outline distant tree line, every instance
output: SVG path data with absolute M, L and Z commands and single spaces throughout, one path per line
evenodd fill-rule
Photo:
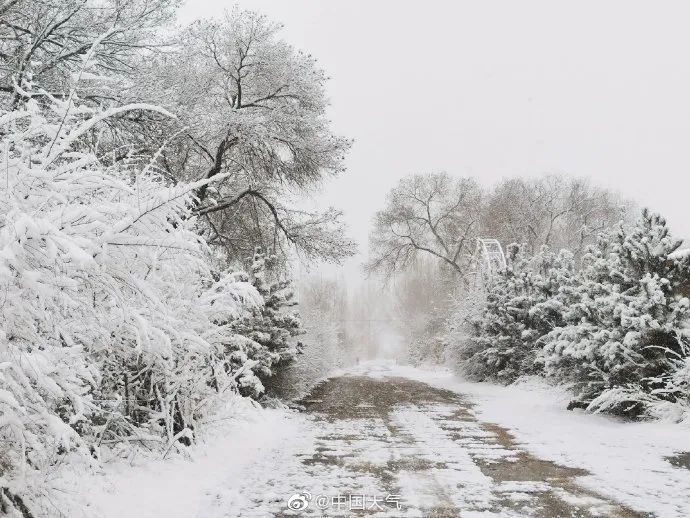
M 446 173 L 417 174 L 404 178 L 388 193 L 386 206 L 376 214 L 370 239 L 371 257 L 367 265 L 367 270 L 390 276 L 403 270 L 419 256 L 433 258 L 463 281 L 467 279 L 478 237 L 498 239 L 505 246 L 512 242 L 524 243 L 530 252 L 536 252 L 543 244 L 555 248 L 569 248 L 578 256 L 587 245 L 595 241 L 599 232 L 626 217 L 631 205 L 614 193 L 591 186 L 586 180 L 555 176 L 546 176 L 534 179 L 508 179 L 490 189 L 484 188 L 473 178 L 455 177 Z

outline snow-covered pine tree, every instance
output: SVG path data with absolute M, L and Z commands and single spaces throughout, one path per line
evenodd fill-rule
M 288 279 L 269 279 L 270 269 L 273 258 L 265 254 L 261 249 L 257 248 L 252 259 L 250 281 L 263 299 L 263 305 L 250 311 L 233 323 L 233 327 L 239 338 L 232 343 L 237 349 L 232 353 L 240 361 L 252 361 L 252 368 L 243 373 L 239 380 L 241 394 L 257 398 L 265 391 L 263 383 L 274 374 L 276 369 L 292 360 L 301 351 L 302 343 L 294 339 L 303 332 L 298 312 L 290 309 L 296 306 L 292 281 Z
M 686 328 L 680 336 L 682 339 L 678 342 L 683 351 L 678 355 L 671 355 L 669 361 L 671 365 L 670 374 L 663 377 L 663 389 L 658 389 L 658 393 L 668 393 L 673 397 L 660 400 L 656 396 L 648 409 L 650 416 L 668 420 L 690 422 L 690 349 L 689 343 L 690 330 Z
M 467 349 L 464 353 L 466 363 L 464 369 L 472 378 L 480 380 L 488 379 L 509 382 L 518 377 L 522 368 L 526 350 L 522 338 L 531 305 L 527 294 L 531 287 L 531 274 L 527 268 L 527 262 L 521 247 L 515 243 L 507 246 L 507 269 L 498 273 L 493 282 L 487 289 L 484 309 L 478 318 L 473 322 L 474 334 L 466 345 Z
M 690 283 L 690 257 L 673 255 L 682 242 L 673 238 L 663 218 L 644 209 L 639 220 L 629 229 L 622 226 L 603 235 L 584 257 L 577 284 L 563 291 L 565 325 L 557 327 L 546 337 L 543 357 L 549 374 L 573 382 L 578 394 L 570 406 L 634 416 L 646 413 L 687 398 L 687 391 L 672 381 L 679 365 L 688 355 L 684 328 L 690 305 L 688 299 L 680 295 L 681 288 Z
M 475 335 L 469 344 L 471 353 L 467 360 L 467 372 L 477 379 L 491 379 L 506 382 L 513 381 L 520 373 L 526 353 L 522 337 L 530 306 L 527 294 L 531 284 L 531 273 L 526 269 L 527 263 L 520 246 L 513 244 L 507 247 L 507 267 L 504 272 L 499 272 L 492 285 L 488 287 L 484 311 L 475 325 Z
M 305 331 L 303 348 L 293 361 L 281 366 L 265 383 L 267 396 L 290 400 L 295 400 L 306 396 L 316 383 L 335 369 L 355 362 L 356 354 L 353 348 L 353 341 L 349 339 L 343 321 L 348 308 L 347 294 L 344 285 L 334 279 L 324 279 L 321 275 L 312 278 L 302 279 L 300 286 L 299 308 L 302 325 Z M 361 344 L 356 342 L 357 348 Z
M 506 383 L 512 382 L 520 376 L 540 373 L 541 366 L 537 359 L 540 348 L 540 338 L 560 323 L 561 308 L 557 296 L 562 285 L 570 283 L 573 276 L 572 254 L 564 250 L 557 254 L 544 247 L 533 257 L 527 257 L 523 247 L 513 244 L 507 248 L 508 266 L 505 271 L 499 273 L 487 291 L 485 307 L 480 316 L 473 322 L 474 334 L 465 345 L 467 349 L 463 353 L 465 364 L 464 370 L 475 379 L 490 379 Z
M 536 291 L 529 314 L 529 338 L 537 349 L 541 349 L 543 343 L 542 338 L 554 328 L 563 324 L 563 315 L 565 310 L 562 292 L 566 291 L 576 283 L 576 270 L 573 252 L 563 249 L 556 253 L 552 251 L 546 246 L 542 246 L 541 251 L 530 260 L 530 268 L 534 274 L 533 280 Z M 539 358 L 535 358 L 538 363 Z
M 479 323 L 486 307 L 486 293 L 481 290 L 477 290 L 466 293 L 454 300 L 451 312 L 445 323 L 445 328 L 441 339 L 444 346 L 444 360 L 458 371 L 471 377 L 481 379 L 480 375 L 473 373 L 468 364 L 470 359 L 477 351 L 475 347 L 476 343 L 475 339 L 479 332 Z

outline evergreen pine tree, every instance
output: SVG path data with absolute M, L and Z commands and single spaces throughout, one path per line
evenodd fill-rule
M 544 358 L 548 374 L 572 381 L 577 389 L 577 398 L 570 404 L 594 411 L 606 411 L 633 416 L 639 415 L 661 402 L 675 402 L 683 393 L 671 381 L 680 361 L 688 355 L 682 338 L 684 322 L 688 315 L 689 299 L 677 295 L 690 279 L 690 258 L 674 257 L 673 253 L 680 247 L 681 241 L 673 239 L 663 218 L 645 210 L 636 224 L 629 230 L 621 227 L 604 235 L 584 257 L 577 284 L 563 291 L 565 325 L 555 328 L 545 339 Z
M 508 266 L 504 272 L 500 272 L 487 293 L 485 311 L 475 324 L 475 337 L 470 342 L 471 353 L 468 366 L 469 372 L 475 377 L 510 383 L 523 374 L 538 374 L 542 367 L 537 360 L 537 354 L 540 348 L 540 338 L 560 323 L 562 311 L 561 303 L 557 296 L 561 286 L 572 283 L 573 271 L 572 254 L 564 250 L 557 254 L 544 247 L 535 257 L 526 257 L 523 247 L 513 244 L 508 247 Z
M 246 358 L 253 361 L 251 372 L 247 371 L 239 379 L 240 393 L 258 398 L 264 391 L 263 382 L 275 373 L 276 369 L 294 359 L 301 350 L 303 344 L 294 338 L 304 333 L 298 312 L 289 310 L 298 304 L 294 299 L 294 290 L 292 282 L 288 279 L 269 280 L 270 265 L 275 258 L 267 257 L 262 250 L 257 248 L 252 260 L 250 282 L 262 297 L 265 304 L 251 310 L 242 318 L 233 323 L 234 331 L 241 336 L 241 352 L 236 355 L 240 364 Z

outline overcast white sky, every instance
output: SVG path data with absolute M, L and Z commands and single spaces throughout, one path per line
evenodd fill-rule
M 344 210 L 353 236 L 365 247 L 372 214 L 383 205 L 386 192 L 405 174 L 444 170 L 457 175 L 473 175 L 487 186 L 506 176 L 528 176 L 556 172 L 589 177 L 665 214 L 678 237 L 690 237 L 690 219 L 687 211 L 690 163 L 690 2 L 652 1 L 545 1 L 257 0 L 243 0 L 238 5 L 258 10 L 285 24 L 284 39 L 317 57 L 330 76 L 331 115 L 336 131 L 356 140 L 348 159 L 348 173 L 328 186 L 324 198 Z M 182 12 L 182 21 L 218 14 L 233 3 L 219 0 L 189 0 Z

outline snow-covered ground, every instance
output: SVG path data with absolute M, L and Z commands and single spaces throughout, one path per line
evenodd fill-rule
M 690 451 L 690 427 L 673 423 L 657 422 L 626 422 L 607 416 L 565 410 L 570 395 L 563 390 L 533 379 L 508 387 L 462 381 L 448 371 L 422 370 L 409 367 L 389 365 L 378 369 L 380 375 L 395 375 L 407 377 L 469 396 L 476 405 L 474 411 L 481 420 L 498 424 L 510 430 L 523 448 L 539 457 L 572 467 L 581 467 L 592 474 L 578 478 L 578 483 L 626 504 L 634 510 L 653 513 L 661 517 L 686 518 L 690 516 L 690 470 L 672 465 L 667 458 L 679 453 Z
M 326 425 L 295 411 L 254 409 L 247 406 L 218 422 L 200 443 L 190 449 L 190 459 L 174 456 L 166 460 L 149 460 L 145 457 L 109 462 L 102 472 L 73 479 L 71 489 L 63 483 L 63 490 L 81 492 L 78 487 L 91 487 L 85 498 L 90 504 L 82 516 L 112 518 L 211 518 L 266 515 L 285 508 L 289 494 L 307 488 L 315 494 L 331 494 L 335 487 L 346 492 L 383 495 L 388 491 L 372 473 L 384 457 L 391 454 L 391 445 L 403 454 L 408 446 L 400 438 L 391 437 L 388 429 L 377 421 L 345 419 Z M 535 381 L 508 387 L 463 382 L 447 371 L 417 369 L 390 363 L 364 364 L 346 372 L 379 378 L 404 377 L 468 396 L 474 414 L 482 421 L 495 423 L 511 431 L 521 449 L 568 467 L 582 468 L 591 474 L 576 478 L 580 485 L 638 511 L 650 512 L 665 518 L 690 516 L 690 470 L 673 466 L 665 457 L 690 449 L 689 428 L 667 423 L 626 423 L 606 417 L 564 410 L 568 394 Z M 435 422 L 450 426 L 447 418 L 433 414 L 439 407 L 422 414 L 404 406 L 391 414 L 393 425 L 411 436 L 430 439 L 417 444 L 428 449 L 426 461 L 438 458 L 441 451 L 455 453 L 449 462 L 474 467 L 469 457 L 448 441 Z M 311 451 L 348 456 L 369 452 L 373 471 L 354 475 L 347 465 L 339 467 L 320 462 L 310 463 Z M 418 493 L 418 504 L 424 504 L 425 495 L 433 499 L 442 480 L 426 481 L 401 474 L 398 486 L 408 495 Z M 476 468 L 468 471 L 480 487 L 485 477 Z M 463 506 L 462 495 L 450 495 L 453 505 Z M 434 433 L 424 431 L 438 431 L 440 443 L 433 443 Z M 354 443 L 349 438 L 353 432 L 359 435 Z M 475 491 L 475 498 L 490 496 Z M 516 486 L 517 494 L 526 488 Z
M 297 413 L 280 409 L 263 409 L 254 407 L 249 400 L 234 401 L 232 407 L 207 425 L 207 430 L 199 442 L 190 448 L 187 455 L 172 454 L 166 459 L 160 458 L 160 454 L 147 453 L 144 449 L 129 459 L 113 459 L 105 462 L 102 470 L 92 474 L 82 473 L 75 477 L 70 474 L 59 480 L 59 490 L 81 496 L 71 499 L 78 505 L 87 505 L 86 509 L 77 512 L 75 505 L 68 513 L 69 518 L 187 518 L 206 517 L 205 510 L 219 493 L 235 501 L 241 496 L 233 494 L 234 489 L 241 486 L 240 482 L 261 459 L 269 459 L 277 451 L 285 449 L 301 432 Z

